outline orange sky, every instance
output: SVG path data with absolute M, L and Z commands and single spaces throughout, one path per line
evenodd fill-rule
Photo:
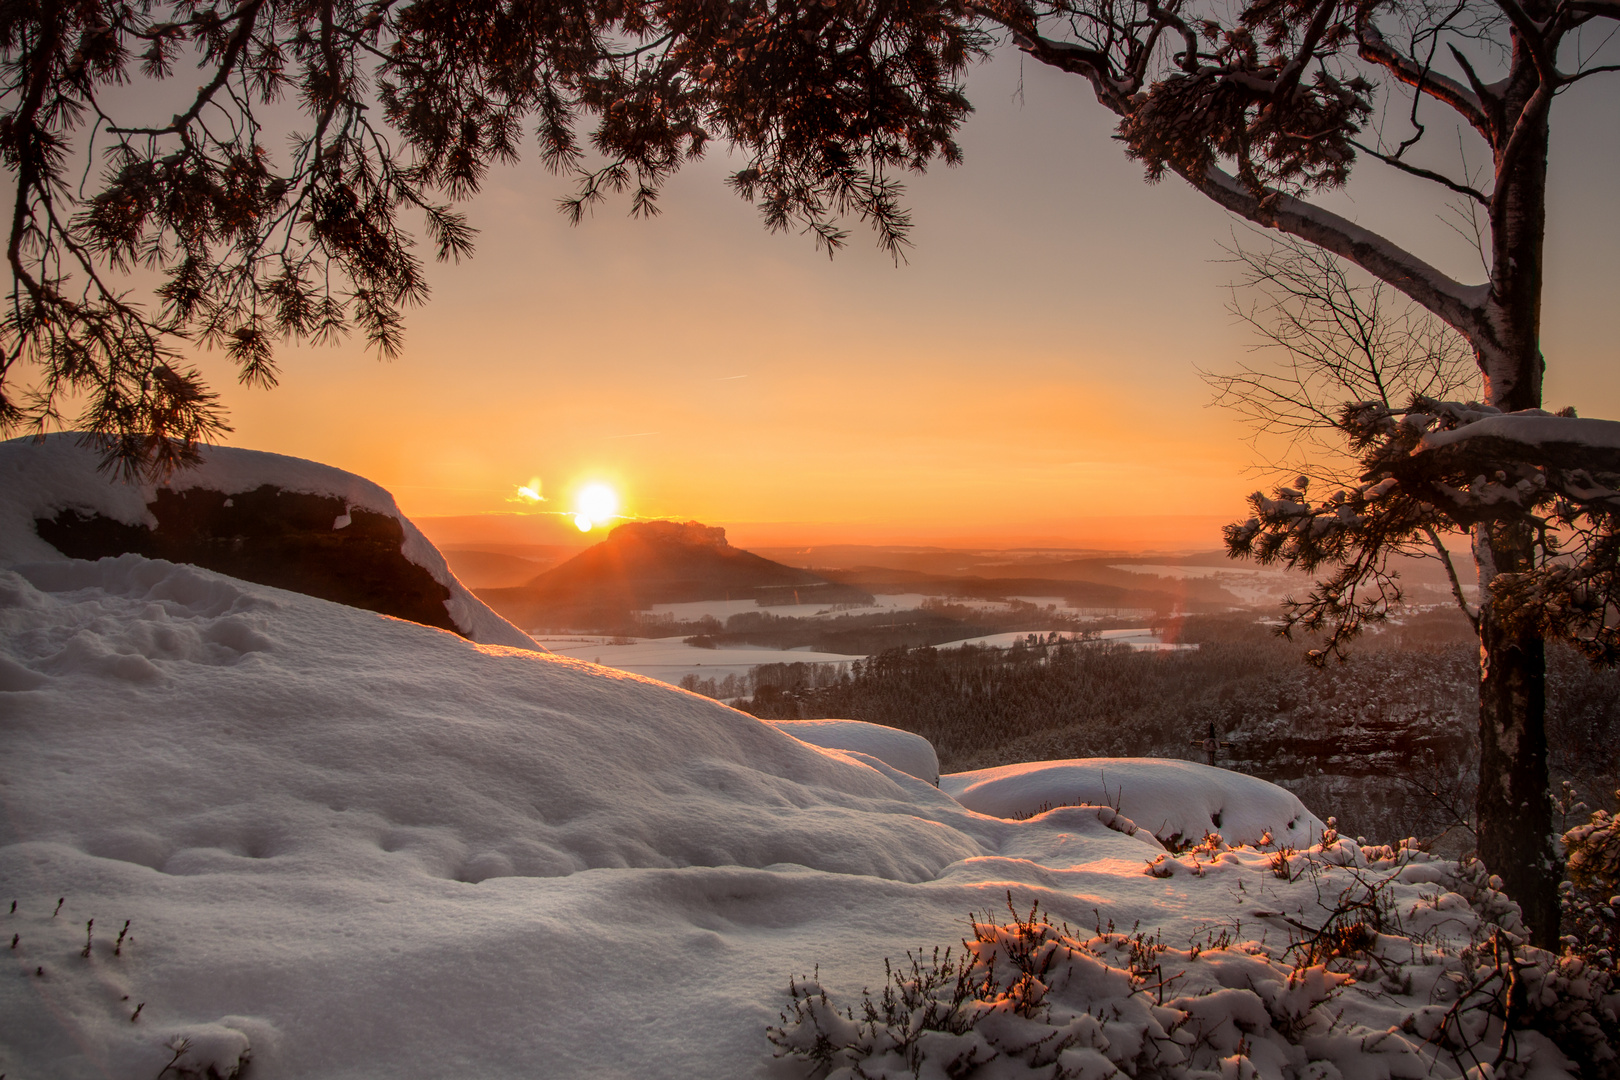
M 322 460 L 376 479 L 415 517 L 511 511 L 516 487 L 539 475 L 551 509 L 572 509 L 572 493 L 589 481 L 615 486 L 627 513 L 725 523 L 741 541 L 783 543 L 795 529 L 820 541 L 948 541 L 1218 547 L 1218 522 L 1241 514 L 1243 494 L 1259 484 L 1235 418 L 1210 408 L 1194 367 L 1230 367 L 1252 344 L 1224 309 L 1229 268 L 1217 262 L 1235 223 L 1177 181 L 1150 187 L 1108 138 L 1110 123 L 1079 81 L 1006 55 L 976 73 L 970 89 L 979 111 L 962 136 L 967 164 L 909 180 L 917 248 L 898 270 L 857 231 L 849 250 L 830 263 L 804 237 L 766 234 L 752 209 L 721 187 L 724 151 L 676 180 L 659 220 L 630 221 L 619 204 L 572 228 L 553 207 L 567 185 L 530 163 L 496 173 L 469 211 L 482 236 L 471 263 L 433 268 L 434 301 L 410 315 L 404 357 L 382 364 L 357 345 L 283 352 L 283 385 L 273 391 L 229 389 L 236 444 Z M 1620 224 L 1608 203 L 1620 164 L 1620 138 L 1593 101 L 1557 113 L 1547 302 L 1548 403 L 1620 417 L 1613 282 L 1620 279 Z M 1425 185 L 1365 166 L 1336 208 L 1398 234 L 1443 267 L 1476 280 L 1477 258 L 1438 223 Z M 218 356 L 200 358 L 222 387 L 232 380 Z

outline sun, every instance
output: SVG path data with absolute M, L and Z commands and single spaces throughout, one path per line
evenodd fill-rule
M 618 497 L 608 485 L 598 483 L 589 485 L 582 489 L 577 496 L 575 522 L 577 528 L 583 532 L 588 532 L 596 525 L 615 515 L 618 509 Z

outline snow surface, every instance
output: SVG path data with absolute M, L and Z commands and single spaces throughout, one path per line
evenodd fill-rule
M 403 557 L 424 569 L 452 594 L 445 604 L 453 623 L 477 642 L 535 649 L 533 640 L 484 604 L 459 582 L 438 550 L 400 510 L 387 490 L 360 476 L 308 460 L 232 447 L 204 447 L 202 463 L 176 472 L 160 484 L 127 481 L 99 469 L 100 454 L 71 432 L 37 438 L 27 437 L 0 442 L 0 565 L 64 560 L 65 556 L 35 534 L 33 521 L 69 509 L 101 514 L 127 525 L 157 526 L 147 507 L 159 487 L 177 491 L 206 488 L 230 495 L 252 491 L 268 483 L 288 491 L 341 498 L 349 506 L 396 518 L 404 530 Z
M 1030 816 L 1058 806 L 1081 804 L 1112 807 L 1165 842 L 1197 842 L 1207 833 L 1218 833 L 1229 844 L 1256 845 L 1269 832 L 1275 845 L 1304 848 L 1319 840 L 1325 827 L 1291 792 L 1258 778 L 1193 762 L 1135 758 L 1093 758 L 1015 764 L 941 776 L 939 786 L 969 809 L 1001 817 Z
M 773 1057 L 765 1032 L 788 1006 L 787 978 L 817 970 L 821 986 L 847 1000 L 884 981 L 883 958 L 960 942 L 967 914 L 1032 903 L 1074 926 L 1141 925 L 1173 944 L 1211 941 L 1217 930 L 1242 948 L 1206 952 L 1186 989 L 1228 970 L 1240 981 L 1152 1012 L 1156 1024 L 1181 1016 L 1232 1076 L 1266 1079 L 1461 1075 L 1397 1030 L 1448 984 L 1442 959 L 1487 931 L 1443 864 L 1407 866 L 1382 894 L 1424 944 L 1381 934 L 1408 952 L 1390 970 L 1416 975 L 1405 991 L 1370 982 L 1367 994 L 1312 976 L 1337 1018 L 1326 1035 L 1284 1045 L 1255 1009 L 1287 981 L 1289 923 L 1317 922 L 1365 858 L 1342 840 L 1285 880 L 1264 851 L 1196 852 L 1170 859 L 1152 836 L 1107 807 L 1064 807 L 1021 822 L 977 813 L 951 798 L 995 791 L 989 773 L 945 778 L 943 791 L 869 755 L 818 748 L 709 699 L 567 657 L 472 643 L 451 633 L 189 567 L 133 556 L 0 570 L 0 876 L 17 909 L 0 915 L 18 940 L 0 987 L 0 1069 L 6 1076 L 151 1080 L 179 1053 L 178 1067 L 229 1076 L 247 1059 L 254 1077 L 805 1077 Z M 1097 790 L 1155 826 L 1220 805 L 1235 825 L 1297 811 L 1264 782 L 1171 762 L 1097 763 Z M 1116 957 L 1088 984 L 1099 1008 L 1138 1010 L 1145 1000 Z M 1522 1031 L 1515 1046 L 1542 1077 L 1572 1074 L 1541 1036 Z M 1108 1028 L 1113 1054 L 1129 1046 L 1129 1029 Z
M 136 554 L 86 563 L 38 551 L 23 507 L 77 505 L 140 517 L 139 493 L 95 486 L 53 453 L 25 474 L 8 450 L 0 535 L 0 931 L 14 934 L 0 988 L 0 1075 L 73 1079 L 235 1075 L 250 1061 L 252 1077 L 805 1077 L 809 1071 L 772 1053 L 818 1044 L 788 995 L 789 977 L 810 975 L 839 1002 L 884 983 L 885 960 L 962 942 L 969 915 L 1032 905 L 1097 937 L 1077 944 L 1050 1013 L 987 1010 L 975 1032 L 930 1039 L 929 1075 L 944 1075 L 951 1044 L 1061 1046 L 1073 1076 L 1103 1080 L 1151 1040 L 1166 1080 L 1363 1080 L 1464 1074 L 1423 1038 L 1451 1030 L 1446 995 L 1479 982 L 1492 918 L 1514 925 L 1501 894 L 1420 853 L 1373 853 L 1331 836 L 1303 851 L 1322 826 L 1289 794 L 1254 778 L 1177 761 L 1042 762 L 927 780 L 932 750 L 917 737 L 847 721 L 774 725 L 656 681 L 563 656 L 470 641 L 449 632 Z M 1388 922 L 1360 976 L 1299 966 L 1292 943 L 1373 881 Z M 1578 975 L 1523 950 L 1527 1000 L 1559 1002 L 1579 990 Z M 1539 1033 L 1520 1030 L 1511 1044 L 1527 1078 L 1574 1076 L 1573 1066 Z M 1282 850 L 1204 846 L 1172 857 L 1153 835 L 1198 839 L 1216 816 L 1229 841 L 1270 829 Z M 337 482 L 290 460 L 242 483 Z M 1478 1007 L 1457 1015 L 1492 1053 L 1502 1026 Z M 913 1076 L 889 1057 L 866 1060 L 871 1076 Z M 1011 1052 L 979 1077 L 1023 1075 Z M 1146 954 L 1154 981 L 1131 973 Z
M 939 783 L 939 765 L 936 751 L 928 740 L 914 733 L 861 721 L 841 719 L 812 719 L 808 720 L 774 720 L 769 722 L 778 729 L 802 741 L 821 748 L 852 752 L 874 758 L 895 769 L 935 785 Z
M 685 644 L 682 637 L 658 638 L 620 638 L 584 635 L 541 635 L 535 639 L 539 645 L 555 653 L 590 660 L 608 667 L 676 684 L 688 673 L 703 678 L 724 678 L 727 674 L 745 676 L 753 667 L 773 663 L 848 663 L 865 657 L 821 652 L 806 648 L 787 650 L 756 646 L 730 646 L 708 649 Z

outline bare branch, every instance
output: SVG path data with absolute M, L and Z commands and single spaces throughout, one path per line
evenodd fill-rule
M 1488 196 L 1471 186 L 1459 183 L 1435 171 L 1411 165 L 1393 155 L 1384 153 L 1352 138 L 1351 143 L 1359 150 L 1390 166 L 1408 174 L 1440 184 L 1457 193 L 1473 199 L 1482 205 L 1488 206 L 1490 201 Z
M 1483 97 L 1471 89 L 1418 63 L 1393 47 L 1372 22 L 1369 15 L 1358 20 L 1359 56 L 1385 69 L 1402 82 L 1451 107 L 1488 142 L 1494 142 L 1495 134 L 1490 112 Z

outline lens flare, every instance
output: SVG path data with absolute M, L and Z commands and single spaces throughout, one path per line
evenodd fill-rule
M 574 517 L 574 522 L 579 531 L 584 532 L 589 532 L 593 527 L 593 523 L 590 518 L 583 514 L 579 514 Z

